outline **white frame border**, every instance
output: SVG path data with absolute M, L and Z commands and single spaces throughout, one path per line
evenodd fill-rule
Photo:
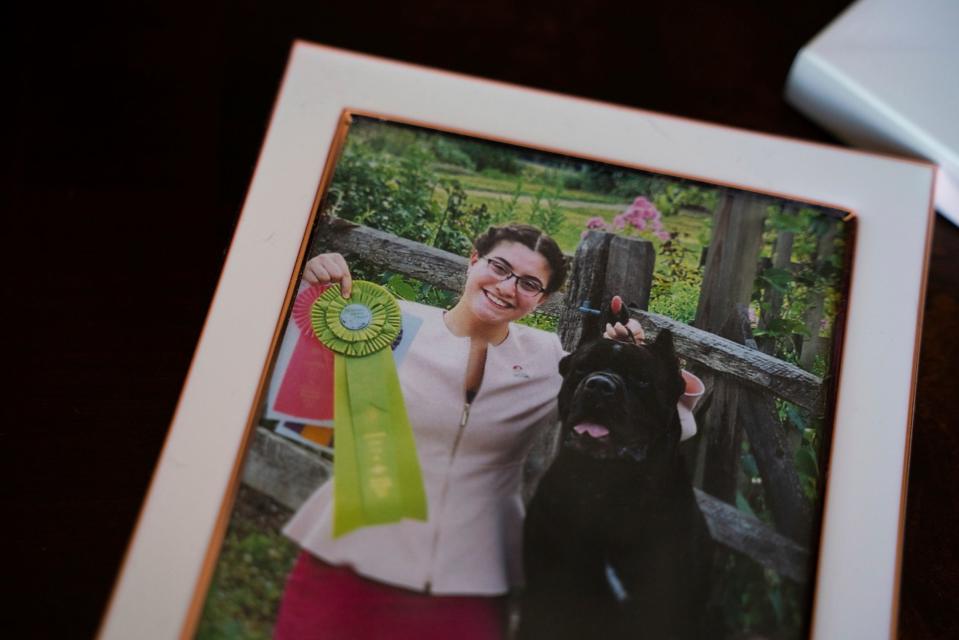
M 905 482 L 925 278 L 933 216 L 930 202 L 936 176 L 932 165 L 780 138 L 496 83 L 299 42 L 294 47 L 230 251 L 149 492 L 100 633 L 101 638 L 169 638 L 184 635 L 198 612 L 197 582 L 210 570 L 209 550 L 215 533 L 222 530 L 223 503 L 235 482 L 250 423 L 330 149 L 344 109 L 391 114 L 397 118 L 541 148 L 835 206 L 856 212 L 858 224 L 815 599 L 812 638 L 887 638 L 895 636 Z

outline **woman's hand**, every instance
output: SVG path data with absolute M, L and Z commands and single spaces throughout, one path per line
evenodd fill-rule
M 637 320 L 633 319 L 629 319 L 625 326 L 619 322 L 613 324 L 607 323 L 605 328 L 604 337 L 615 340 L 624 341 L 629 341 L 631 332 L 633 340 L 636 344 L 643 344 L 645 340 L 645 334 L 643 328 Z
M 338 253 L 325 253 L 308 260 L 304 268 L 303 279 L 310 284 L 340 283 L 341 293 L 344 298 L 349 298 L 351 294 L 352 278 L 348 265 L 342 255 Z
M 604 337 L 615 340 L 623 341 L 627 341 L 631 338 L 637 344 L 643 344 L 645 339 L 645 334 L 643 329 L 637 320 L 630 318 L 621 298 L 619 295 L 613 297 L 610 303 L 610 307 L 613 317 L 617 319 L 612 323 L 607 323 L 605 328 Z

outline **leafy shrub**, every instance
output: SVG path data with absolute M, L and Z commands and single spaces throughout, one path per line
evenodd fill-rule
M 439 162 L 447 163 L 461 167 L 470 171 L 475 171 L 476 165 L 472 158 L 456 143 L 443 136 L 436 135 L 431 138 L 430 144 L 436 159 Z
M 462 139 L 458 143 L 459 148 L 472 160 L 477 171 L 481 172 L 487 169 L 493 169 L 510 176 L 516 176 L 520 174 L 523 167 L 515 152 L 506 147 L 495 143 L 477 140 Z
M 375 152 L 366 142 L 356 139 L 347 143 L 331 183 L 328 209 L 340 216 L 402 237 L 468 256 L 472 239 L 489 225 L 494 217 L 485 205 L 470 206 L 465 191 L 457 179 L 438 178 L 432 167 L 434 156 L 427 146 L 418 142 L 406 148 L 403 156 L 397 157 Z
M 565 213 L 559 205 L 559 189 L 554 187 L 549 195 L 547 195 L 547 188 L 543 187 L 533 198 L 528 218 L 529 224 L 534 225 L 552 237 L 559 235 L 565 225 Z
M 696 283 L 669 277 L 657 271 L 654 275 L 654 282 L 650 301 L 649 310 L 669 317 L 680 322 L 691 324 L 695 317 L 700 293 L 700 286 Z

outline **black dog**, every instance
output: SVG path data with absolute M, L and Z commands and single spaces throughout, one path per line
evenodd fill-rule
M 562 447 L 531 500 L 524 530 L 524 563 L 527 585 L 521 608 L 520 639 L 651 638 L 698 638 L 710 635 L 703 630 L 713 545 L 678 450 L 681 431 L 676 405 L 684 387 L 670 331 L 662 331 L 655 343 L 643 347 L 600 338 L 561 360 L 560 371 L 565 378 L 559 395 Z

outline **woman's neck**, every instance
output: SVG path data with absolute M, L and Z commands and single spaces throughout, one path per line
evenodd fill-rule
M 456 336 L 480 339 L 492 345 L 498 345 L 506 339 L 509 333 L 508 323 L 502 324 L 490 324 L 481 322 L 469 311 L 462 300 L 444 314 L 444 321 L 449 330 Z

